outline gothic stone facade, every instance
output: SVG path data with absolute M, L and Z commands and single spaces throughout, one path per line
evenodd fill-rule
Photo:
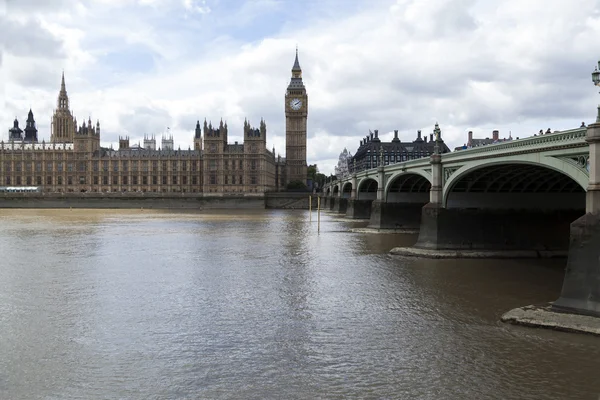
M 306 182 L 306 131 L 307 101 L 296 52 L 296 58 L 292 73 L 292 79 L 286 95 L 286 149 L 291 155 L 293 179 L 288 179 L 286 160 L 266 148 L 267 124 L 261 120 L 259 128 L 253 128 L 247 120 L 244 124 L 244 142 L 231 144 L 227 141 L 228 131 L 227 124 L 221 121 L 217 128 L 205 121 L 201 129 L 199 120 L 196 125 L 193 150 L 174 150 L 172 138 L 163 138 L 162 147 L 157 150 L 154 138 L 144 138 L 144 146 L 130 146 L 128 137 L 120 138 L 118 150 L 100 147 L 100 123 L 92 124 L 91 119 L 79 126 L 71 113 L 63 74 L 56 110 L 53 115 L 50 142 L 38 141 L 34 117 L 30 109 L 25 131 L 21 130 L 16 119 L 7 142 L 0 142 L 0 186 L 35 186 L 46 192 L 147 192 L 170 193 L 201 193 L 217 196 L 233 195 L 254 196 L 269 191 L 282 190 L 287 182 L 297 179 Z

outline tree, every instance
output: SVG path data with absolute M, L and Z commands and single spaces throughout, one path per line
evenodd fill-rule
M 316 180 L 316 175 L 318 172 L 318 168 L 316 164 L 312 165 L 309 165 L 307 169 L 307 178 L 312 180 L 314 183 Z
M 308 191 L 308 186 L 307 188 L 306 184 L 301 181 L 295 180 L 297 181 L 292 181 L 287 184 L 286 189 L 289 191 L 298 191 L 296 192 Z

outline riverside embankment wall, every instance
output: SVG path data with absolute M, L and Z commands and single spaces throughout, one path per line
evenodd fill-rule
M 79 208 L 102 209 L 127 209 L 135 208 L 158 209 L 262 209 L 266 208 L 277 209 L 308 209 L 309 194 L 299 193 L 275 192 L 257 196 L 206 196 L 202 194 L 148 193 L 14 193 L 0 193 L 0 208 Z M 313 196 L 313 207 L 317 208 L 317 198 Z

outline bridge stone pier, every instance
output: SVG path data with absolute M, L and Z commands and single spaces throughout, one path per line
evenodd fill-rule
M 367 177 L 361 180 L 359 185 L 357 187 L 357 179 L 355 174 L 352 178 L 352 187 L 357 189 L 352 191 L 352 195 L 348 202 L 346 213 L 346 217 L 352 219 L 369 219 L 371 214 L 371 203 L 377 198 L 378 188 L 378 183 L 375 179 Z
M 381 197 L 379 197 L 372 203 L 371 216 L 368 227 L 375 229 L 391 229 L 412 232 L 419 229 L 421 218 L 421 209 L 428 202 L 431 185 L 429 177 L 422 175 L 418 173 L 400 173 L 388 179 L 387 189 L 379 192 Z M 380 181 L 385 182 L 385 175 L 380 172 Z
M 588 126 L 586 140 L 589 144 L 589 183 L 587 187 L 586 202 L 586 213 L 570 225 L 570 243 L 568 260 L 561 295 L 552 305 L 552 311 L 574 313 L 600 317 L 600 106 L 599 106 L 597 122 Z

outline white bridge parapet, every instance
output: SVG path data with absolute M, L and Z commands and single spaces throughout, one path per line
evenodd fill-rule
M 445 202 L 447 194 L 458 177 L 477 169 L 497 164 L 522 164 L 537 165 L 556 170 L 570 177 L 581 185 L 584 189 L 588 187 L 589 177 L 589 144 L 586 140 L 587 127 L 561 131 L 457 151 L 440 155 L 442 172 L 440 185 L 443 189 L 443 195 L 435 197 L 436 202 Z M 335 181 L 327 183 L 324 187 L 324 192 L 330 196 L 336 195 L 342 197 L 343 188 L 354 181 L 357 187 L 351 190 L 359 192 L 362 184 L 367 181 L 377 181 L 378 189 L 383 188 L 383 196 L 382 201 L 386 201 L 387 195 L 393 181 L 403 175 L 418 175 L 428 179 L 433 185 L 432 161 L 435 155 L 429 157 L 386 165 L 362 171 Z

